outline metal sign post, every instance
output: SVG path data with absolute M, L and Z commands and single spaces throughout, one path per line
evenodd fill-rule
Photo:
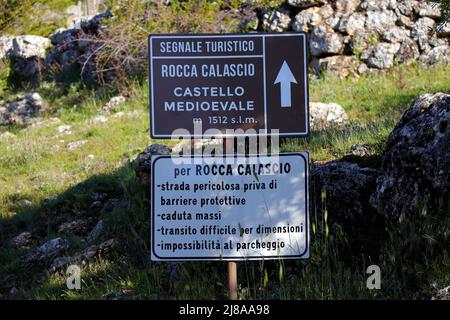
M 231 300 L 237 300 L 238 298 L 238 291 L 237 268 L 237 262 L 235 261 L 229 261 L 228 263 L 227 261 L 228 283 L 228 299 Z M 234 138 L 224 138 L 223 141 L 223 151 L 224 155 L 229 154 L 229 149 L 233 149 L 234 147 Z

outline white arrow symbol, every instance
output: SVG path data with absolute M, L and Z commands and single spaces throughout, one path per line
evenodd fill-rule
M 284 61 L 276 78 L 274 84 L 280 83 L 281 95 L 281 107 L 291 107 L 291 83 L 296 83 L 297 85 L 297 82 L 293 74 L 286 61 Z

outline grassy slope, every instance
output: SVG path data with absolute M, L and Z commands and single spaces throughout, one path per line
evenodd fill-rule
M 102 101 L 85 91 L 71 100 L 77 89 L 63 97 L 45 97 L 54 104 L 63 103 L 64 107 L 55 111 L 38 126 L 10 129 L 16 137 L 0 138 L 0 291 L 8 289 L 12 282 L 26 290 L 20 296 L 30 298 L 99 298 L 102 294 L 129 287 L 140 298 L 224 298 L 225 263 L 185 263 L 175 279 L 171 279 L 165 263 L 148 263 L 148 235 L 148 206 L 145 190 L 135 179 L 129 160 L 151 142 L 148 133 L 147 87 L 136 87 L 131 93 L 131 98 L 121 108 L 125 115 L 119 117 L 104 113 L 100 108 Z M 351 252 L 345 235 L 337 233 L 331 239 L 326 232 L 325 221 L 317 221 L 311 260 L 307 262 L 250 262 L 240 264 L 241 298 L 416 298 L 419 289 L 423 295 L 429 293 L 431 280 L 444 280 L 449 277 L 448 232 L 445 224 L 422 221 L 390 228 L 383 249 L 374 256 L 371 251 Z M 347 110 L 353 125 L 345 128 L 313 133 L 308 139 L 290 141 L 282 146 L 282 150 L 309 150 L 313 160 L 331 160 L 345 155 L 354 143 L 374 143 L 380 151 L 385 139 L 403 112 L 417 95 L 427 92 L 450 91 L 450 74 L 448 66 L 425 69 L 417 65 L 397 67 L 388 72 L 343 80 L 332 77 L 311 80 L 311 101 L 337 101 Z M 18 266 L 19 257 L 23 252 L 8 245 L 6 241 L 23 230 L 29 230 L 38 237 L 34 245 L 56 236 L 54 227 L 59 223 L 84 214 L 92 192 L 105 192 L 117 195 L 123 204 L 109 213 L 100 213 L 106 220 L 110 234 L 121 238 L 131 252 L 124 266 L 116 260 L 99 259 L 82 268 L 83 290 L 79 292 L 67 291 L 64 274 L 54 274 L 34 283 Z M 365 268 L 372 260 L 381 265 L 385 276 L 383 290 L 374 292 L 365 289 Z M 66 150 L 69 142 L 86 140 L 85 144 L 72 151 Z M 70 133 L 59 133 L 57 127 L 64 124 L 71 125 Z M 105 123 L 96 123 L 93 119 L 99 115 L 105 115 L 109 120 Z M 425 255 L 416 257 L 415 248 L 425 245 Z M 78 251 L 80 239 L 73 237 L 72 253 Z M 424 240 L 425 234 L 435 239 L 438 244 Z M 61 123 L 53 123 L 51 117 L 60 117 Z M 82 96 L 82 101 L 75 104 L 69 104 Z

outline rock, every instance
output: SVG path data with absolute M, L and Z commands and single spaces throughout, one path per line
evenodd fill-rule
M 58 226 L 57 231 L 59 233 L 71 233 L 77 235 L 81 235 L 86 234 L 90 227 L 92 227 L 93 222 L 92 219 L 76 219 L 76 220 L 65 222 Z
M 428 52 L 424 54 L 422 54 L 419 58 L 420 62 L 421 62 L 428 65 L 433 65 L 441 63 L 445 63 L 449 60 L 448 55 L 449 57 L 449 50 L 448 46 L 440 46 L 432 49 Z
M 326 195 L 326 206 L 328 213 L 328 219 L 331 225 L 337 223 L 346 227 L 351 227 L 353 223 L 361 217 L 369 213 L 374 211 L 369 202 L 370 195 L 376 185 L 377 170 L 369 168 L 363 168 L 354 163 L 342 161 L 334 161 L 323 164 L 320 164 L 311 170 L 311 202 L 310 206 L 321 215 L 323 215 L 322 190 Z
M 7 58 L 9 53 L 12 48 L 12 45 L 14 37 L 8 36 L 0 36 L 0 60 Z
M 0 125 L 24 124 L 30 120 L 30 118 L 35 117 L 41 114 L 45 109 L 45 105 L 43 100 L 41 96 L 37 93 L 30 93 L 28 94 L 21 94 L 14 96 L 10 99 L 10 102 L 5 104 L 5 108 L 0 106 Z
M 361 2 L 360 8 L 367 11 L 383 11 L 395 9 L 397 6 L 397 1 L 395 0 L 365 0 Z
M 71 47 L 75 47 L 76 37 L 79 30 L 71 28 L 72 29 L 59 28 L 51 35 L 50 36 L 50 40 L 51 42 L 54 46 L 65 45 L 69 46 L 72 45 Z
M 336 12 L 351 13 L 356 11 L 358 7 L 361 3 L 361 0 L 335 0 L 334 3 Z
M 352 38 L 350 42 L 350 47 L 354 54 L 356 55 L 360 54 L 366 49 L 373 46 L 379 41 L 378 38 L 378 34 L 374 31 L 370 31 L 361 30 L 352 36 Z M 370 55 L 370 50 L 368 52 Z M 367 55 L 366 60 L 368 57 Z
M 347 16 L 343 16 L 340 20 L 339 22 L 338 29 L 340 32 L 352 35 L 359 31 L 364 30 L 366 17 L 363 15 L 359 13 L 356 12 L 352 14 Z
M 146 147 L 143 152 L 139 154 L 133 163 L 134 169 L 137 176 L 143 184 L 150 184 L 151 164 L 151 155 L 171 155 L 171 149 L 165 145 L 159 144 L 153 144 Z
M 90 243 L 91 243 L 99 239 L 103 231 L 103 220 L 99 220 L 95 227 L 91 230 L 86 238 L 86 240 Z
M 106 111 L 111 111 L 115 110 L 115 109 L 126 101 L 126 99 L 124 96 L 120 95 L 118 96 L 114 96 L 101 108 Z
M 57 129 L 59 133 L 71 133 L 70 128 L 71 130 L 71 125 L 62 125 L 57 128 Z
M 378 43 L 374 48 L 370 49 L 370 53 L 367 59 L 366 59 L 364 53 L 360 59 L 364 59 L 369 67 L 377 68 L 382 69 L 388 68 L 393 66 L 394 59 L 394 55 L 398 52 L 400 48 L 400 44 L 396 43 L 392 44 L 393 43 Z
M 323 19 L 321 14 L 320 13 L 320 8 L 318 7 L 313 7 L 301 11 L 296 15 L 292 25 L 292 29 L 295 31 L 300 31 L 309 32 L 309 30 L 315 26 L 317 26 L 322 20 Z
M 414 41 L 409 38 L 405 38 L 401 44 L 400 43 L 400 47 L 398 51 L 394 56 L 397 61 L 401 63 L 408 63 L 416 60 L 419 56 L 419 50 L 417 45 L 415 41 Z
M 367 29 L 372 29 L 378 32 L 378 33 L 382 33 L 387 30 L 395 26 L 397 19 L 397 17 L 393 11 L 387 10 L 389 11 L 367 11 L 367 16 L 365 25 Z
M 357 68 L 357 72 L 360 74 L 366 73 L 369 69 L 367 65 L 365 63 L 361 63 Z
M 449 184 L 448 173 L 450 154 L 449 143 L 450 95 L 442 93 L 425 94 L 417 98 L 412 105 L 404 114 L 388 138 L 382 161 L 376 188 L 370 200 L 371 204 L 376 207 L 379 213 L 387 217 L 398 218 L 402 213 L 408 216 L 420 211 L 426 205 L 428 212 L 439 210 L 448 210 L 448 200 Z M 443 199 L 439 199 L 439 195 L 443 196 Z
M 78 50 L 68 50 L 63 52 L 62 52 L 60 56 L 59 57 L 59 63 L 63 71 L 68 71 L 75 62 L 76 62 L 77 58 L 79 58 L 80 54 Z
M 52 239 L 48 241 L 39 247 L 34 250 L 30 252 L 23 257 L 21 262 L 24 267 L 29 267 L 40 264 L 48 262 L 50 259 L 54 258 L 62 253 L 69 248 L 69 242 L 59 237 L 58 238 Z
M 88 247 L 81 252 L 73 256 L 69 257 L 59 257 L 54 259 L 49 269 L 51 272 L 55 272 L 65 268 L 71 264 L 86 264 L 86 262 L 92 260 L 96 256 L 102 254 L 108 254 L 117 246 L 117 242 L 114 238 L 104 242 L 99 245 L 92 245 Z
M 445 22 L 438 26 L 437 31 L 437 36 L 442 37 L 449 37 L 450 35 L 450 22 Z
M 450 286 L 447 287 L 442 289 L 437 292 L 432 298 L 432 300 L 450 300 Z
M 87 143 L 87 140 L 79 140 L 81 141 L 76 141 L 68 143 L 67 145 L 67 149 L 70 151 L 72 151 L 78 148 Z
M 409 39 L 409 33 L 411 33 L 403 28 L 396 26 L 393 27 L 384 31 L 383 32 L 381 36 L 382 40 L 392 43 L 402 42 L 403 41 L 407 39 Z
M 14 74 L 19 81 L 32 82 L 40 79 L 42 66 L 46 55 L 46 50 L 51 44 L 49 39 L 44 37 L 29 35 L 22 35 L 24 36 L 13 37 L 11 45 L 5 56 L 11 60 L 12 68 Z
M 319 25 L 314 28 L 310 38 L 310 50 L 312 56 L 320 56 L 334 54 L 338 54 L 342 50 L 344 45 L 342 36 L 335 32 L 330 28 L 323 24 Z
M 317 6 L 325 4 L 327 2 L 324 0 L 288 0 L 287 3 L 292 6 L 299 8 L 304 9 L 315 6 Z
M 312 128 L 316 130 L 320 130 L 330 126 L 342 125 L 348 123 L 348 118 L 343 108 L 339 105 L 335 103 L 322 103 L 310 102 L 310 114 L 311 124 Z
M 419 15 L 419 16 L 423 17 L 427 17 L 435 19 L 437 19 L 441 17 L 441 15 L 440 4 L 432 3 L 425 2 L 420 4 Z
M 313 59 L 312 66 L 314 73 L 319 74 L 325 71 L 336 75 L 341 78 L 347 77 L 350 73 L 355 72 L 355 67 L 357 62 L 354 56 L 346 56 L 341 55 L 337 56 L 333 56 L 324 58 L 317 59 Z
M 26 59 L 34 57 L 44 59 L 46 55 L 46 49 L 50 47 L 51 43 L 50 39 L 44 37 L 31 35 L 25 35 L 12 38 L 12 46 L 8 53 L 10 58 L 19 58 Z
M 397 25 L 405 27 L 409 29 L 412 28 L 413 24 L 413 22 L 409 17 L 399 14 L 397 14 Z
M 428 38 L 430 33 L 434 30 L 435 23 L 432 19 L 425 17 L 417 20 L 414 24 L 411 30 L 411 37 L 417 41 L 419 45 L 420 50 L 425 52 L 429 50 Z
M 29 246 L 31 243 L 33 239 L 33 237 L 31 233 L 26 231 L 21 233 L 12 239 L 11 240 L 11 244 L 18 247 L 22 247 Z
M 404 16 L 411 16 L 414 12 L 418 12 L 419 8 L 419 4 L 418 1 L 412 0 L 398 0 L 397 3 L 397 8 L 395 9 L 398 14 L 400 14 Z
M 263 20 L 262 24 L 264 30 L 275 32 L 279 32 L 286 31 L 289 27 L 291 22 L 290 13 L 287 9 L 279 8 L 273 11 L 268 12 L 263 15 Z

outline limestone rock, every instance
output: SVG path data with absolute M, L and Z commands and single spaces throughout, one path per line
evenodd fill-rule
M 153 144 L 146 147 L 143 152 L 138 155 L 133 164 L 136 175 L 140 179 L 143 184 L 150 184 L 151 164 L 151 155 L 171 155 L 171 149 L 165 145 L 159 144 Z
M 370 49 L 370 54 L 366 61 L 367 65 L 374 68 L 383 69 L 388 68 L 393 66 L 394 59 L 394 55 L 398 52 L 400 48 L 400 44 L 396 43 L 392 44 L 393 43 L 378 43 L 374 48 Z
M 395 0 L 365 0 L 361 3 L 360 8 L 367 11 L 383 11 L 395 9 L 397 6 L 397 1 Z
M 13 41 L 14 37 L 8 36 L 0 36 L 0 60 L 7 58 L 9 53 L 12 48 Z
M 348 123 L 348 118 L 346 114 L 344 109 L 339 105 L 335 103 L 322 103 L 310 102 L 310 113 L 311 125 L 313 129 L 318 130 L 331 126 L 341 125 Z
M 30 252 L 23 257 L 21 262 L 24 267 L 29 267 L 47 262 L 51 259 L 56 257 L 61 254 L 67 249 L 69 248 L 69 242 L 59 237 L 50 240 L 34 250 Z
M 67 150 L 72 151 L 78 148 L 87 143 L 87 140 L 81 140 L 77 141 L 71 142 L 67 144 Z
M 335 32 L 330 28 L 323 24 L 319 25 L 314 28 L 310 38 L 310 50 L 312 56 L 319 56 L 333 54 L 338 54 L 342 50 L 344 45 L 342 36 Z
M 44 59 L 46 54 L 46 49 L 50 47 L 51 41 L 47 38 L 39 36 L 29 35 L 25 35 L 12 38 L 12 46 L 9 52 L 9 56 L 13 58 L 19 58 L 26 59 L 34 57 Z
M 59 233 L 69 233 L 78 235 L 82 235 L 86 233 L 93 224 L 93 223 L 92 219 L 77 219 L 75 220 L 69 221 L 62 224 L 58 226 L 57 231 Z
M 382 40 L 392 43 L 396 43 L 401 42 L 407 39 L 409 39 L 409 33 L 411 33 L 403 28 L 396 26 L 393 27 L 388 29 L 384 31 L 383 32 L 381 36 Z
M 348 16 L 343 16 L 340 20 L 338 28 L 339 31 L 347 34 L 352 35 L 359 31 L 364 30 L 366 17 L 362 14 L 356 12 Z
M 414 41 L 409 38 L 405 38 L 401 44 L 399 49 L 397 53 L 395 54 L 395 58 L 398 62 L 403 63 L 408 63 L 416 60 L 419 56 L 419 50 L 417 45 L 415 41 Z
M 433 3 L 432 3 L 425 2 L 420 4 L 419 15 L 419 16 L 423 17 L 427 17 L 431 18 L 436 19 L 441 17 L 441 12 L 440 5 Z
M 23 124 L 27 122 L 32 118 L 40 115 L 45 109 L 45 105 L 44 101 L 41 96 L 37 93 L 30 93 L 26 94 L 20 94 L 12 97 L 9 102 L 5 102 L 2 104 L 0 104 L 0 125 L 4 125 Z
M 411 30 L 411 37 L 417 41 L 419 45 L 420 50 L 423 51 L 427 52 L 430 48 L 428 43 L 428 39 L 430 34 L 433 30 L 435 25 L 435 23 L 431 18 L 425 17 L 417 20 L 414 24 Z
M 69 257 L 59 257 L 54 259 L 50 267 L 50 271 L 54 272 L 63 269 L 71 264 L 84 264 L 88 261 L 92 260 L 96 256 L 100 254 L 107 254 L 111 252 L 117 246 L 117 242 L 114 238 L 104 242 L 99 245 L 92 245 L 88 247 L 79 253 Z
M 419 9 L 419 5 L 418 1 L 414 0 L 398 0 L 397 3 L 397 8 L 394 10 L 400 14 L 406 16 L 411 16 L 413 13 L 418 11 Z
M 375 30 L 380 33 L 384 32 L 384 31 L 395 26 L 397 19 L 397 17 L 393 11 L 389 10 L 387 11 L 367 11 L 366 25 L 365 23 L 366 28 Z
M 296 15 L 292 25 L 293 30 L 296 31 L 302 31 L 307 32 L 313 27 L 317 25 L 322 21 L 322 17 L 320 13 L 320 8 L 318 7 L 313 7 L 301 11 Z
M 279 8 L 273 11 L 265 13 L 263 17 L 263 26 L 264 30 L 275 32 L 279 32 L 286 31 L 289 27 L 291 22 L 290 13 L 287 9 Z
M 120 95 L 118 96 L 114 96 L 101 108 L 106 111 L 111 111 L 115 110 L 115 109 L 126 101 L 126 99 L 124 96 Z
M 428 65 L 432 65 L 442 63 L 446 63 L 449 59 L 449 47 L 445 45 L 446 46 L 442 46 L 436 47 L 424 54 L 419 57 L 420 62 L 421 62 Z
M 438 26 L 437 31 L 437 36 L 442 37 L 449 37 L 450 35 L 450 22 L 446 22 Z
M 431 210 L 448 210 L 449 190 L 448 172 L 450 157 L 450 150 L 449 146 L 450 140 L 449 130 L 450 108 L 450 95 L 442 93 L 425 94 L 417 98 L 412 105 L 404 114 L 388 138 L 382 161 L 376 189 L 370 200 L 373 206 L 377 208 L 378 212 L 387 217 L 398 218 L 400 214 L 410 215 L 426 206 Z

